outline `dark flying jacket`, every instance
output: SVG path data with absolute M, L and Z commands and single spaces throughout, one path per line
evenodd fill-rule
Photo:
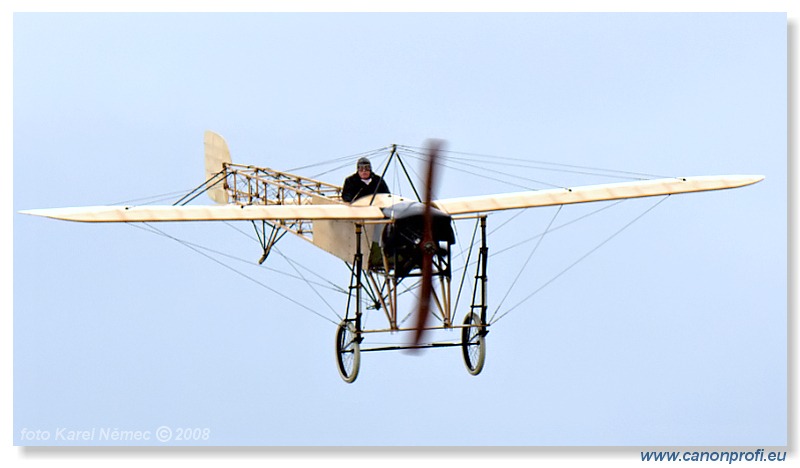
M 346 202 L 351 202 L 364 196 L 370 196 L 375 193 L 390 193 L 388 187 L 381 177 L 373 173 L 372 172 L 370 184 L 364 184 L 357 173 L 345 178 L 342 191 L 342 199 Z

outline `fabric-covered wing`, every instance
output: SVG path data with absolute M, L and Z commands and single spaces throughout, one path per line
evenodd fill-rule
M 71 221 L 90 222 L 154 222 L 177 221 L 268 220 L 353 220 L 384 219 L 385 217 L 380 208 L 376 206 L 324 205 L 231 205 L 195 206 L 102 206 L 44 209 L 39 209 L 20 211 L 21 213 Z
M 585 186 L 570 188 L 541 190 L 492 195 L 467 197 L 438 200 L 434 202 L 435 206 L 451 215 L 536 207 L 655 196 L 705 191 L 734 188 L 753 184 L 764 179 L 762 175 L 729 175 L 727 176 L 705 176 L 661 179 Z

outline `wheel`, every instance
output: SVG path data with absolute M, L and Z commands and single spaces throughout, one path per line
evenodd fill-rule
M 355 381 L 359 372 L 360 362 L 360 346 L 357 340 L 354 324 L 348 321 L 342 321 L 338 326 L 336 340 L 336 353 L 338 369 L 341 377 L 345 382 L 350 383 Z
M 469 373 L 473 375 L 477 375 L 482 371 L 484 364 L 486 351 L 485 334 L 483 325 L 479 315 L 475 313 L 470 313 L 465 316 L 464 322 L 465 328 L 462 328 L 462 352 L 465 364 Z

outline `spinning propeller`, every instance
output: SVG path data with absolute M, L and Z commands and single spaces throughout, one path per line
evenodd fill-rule
M 433 273 L 433 258 L 438 248 L 438 242 L 434 241 L 433 230 L 432 203 L 435 181 L 435 173 L 439 149 L 442 143 L 440 140 L 429 140 L 428 145 L 428 164 L 425 185 L 425 193 L 423 217 L 423 231 L 420 246 L 422 259 L 421 268 L 421 283 L 419 304 L 415 329 L 413 345 L 419 346 L 430 314 L 430 305 L 433 293 L 432 279 Z

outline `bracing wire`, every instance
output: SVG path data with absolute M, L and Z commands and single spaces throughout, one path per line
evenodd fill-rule
M 487 234 L 487 236 L 490 236 L 501 229 L 507 225 L 522 214 L 525 210 L 517 210 L 514 214 L 499 225 L 490 230 Z M 473 240 L 469 247 L 470 249 L 476 246 L 480 242 L 474 239 Z M 462 251 L 455 255 L 454 260 L 462 256 L 463 256 L 463 248 Z M 454 272 L 459 270 L 461 268 L 456 268 Z M 468 264 L 463 266 L 466 267 L 470 265 Z M 494 255 L 491 253 L 490 257 Z
M 298 266 L 300 264 L 292 260 L 285 255 L 273 244 L 272 249 L 276 252 L 293 268 L 295 272 L 312 290 L 319 298 L 331 311 L 340 321 L 342 318 L 325 298 L 317 289 L 314 282 L 309 280 L 299 271 Z M 223 222 L 228 226 L 233 229 L 252 239 L 252 237 L 248 235 L 229 222 Z M 308 269 L 306 269 L 321 278 L 326 279 Z M 343 289 L 340 291 L 346 293 Z
M 503 304 L 513 289 L 536 252 L 540 246 L 545 236 L 549 231 L 564 206 L 559 204 L 558 208 L 553 216 L 543 234 L 540 236 L 538 241 L 533 248 L 514 279 L 498 305 L 496 310 L 492 317 L 498 312 L 496 311 L 501 309 Z
M 485 163 L 492 163 L 510 165 L 508 162 L 513 162 L 518 167 L 523 167 L 533 169 L 549 170 L 582 174 L 601 176 L 636 179 L 658 178 L 660 177 L 664 178 L 668 176 L 620 170 L 551 162 L 539 160 L 534 160 L 475 153 L 463 152 L 451 150 L 442 150 L 445 159 L 458 159 L 447 154 L 454 154 L 472 157 L 471 161 Z M 401 147 L 413 150 L 424 150 L 424 148 L 404 145 Z M 552 168 L 542 167 L 543 166 L 552 166 Z M 609 173 L 605 175 L 601 173 Z
M 542 285 L 513 306 L 511 307 L 495 319 L 493 318 L 498 314 L 499 310 L 494 313 L 489 321 L 490 325 L 496 323 L 504 317 L 540 292 L 566 273 L 616 237 L 666 200 L 669 195 L 663 197 L 645 211 L 616 231 L 610 236 L 597 245 Z
M 461 165 L 482 171 L 481 173 L 477 173 L 449 165 L 443 162 L 438 163 L 447 168 L 489 179 L 503 182 L 507 184 L 523 188 L 527 190 L 537 190 L 527 185 L 516 184 L 504 179 L 490 178 L 486 176 L 486 171 L 506 178 L 511 178 L 542 185 L 552 188 L 563 188 L 562 186 L 512 173 L 497 170 L 486 167 L 486 163 L 492 163 L 492 161 L 479 161 L 483 165 L 472 164 L 461 158 L 451 158 L 445 157 L 444 160 L 450 162 L 454 162 Z M 412 151 L 412 157 L 419 160 L 423 157 L 418 152 Z
M 447 164 L 439 160 L 438 165 L 459 172 L 479 177 L 485 180 L 490 180 L 504 183 L 507 185 L 513 186 L 527 190 L 535 190 L 529 186 L 515 183 L 502 179 L 490 176 L 485 173 L 480 173 L 471 171 Z M 410 157 L 419 161 L 423 161 L 422 156 L 416 155 L 413 153 L 406 153 Z M 490 170 L 489 171 L 497 173 L 507 177 L 517 177 L 512 175 L 498 171 Z M 534 180 L 528 180 L 532 182 L 539 182 Z M 480 169 L 489 170 L 485 168 L 478 168 Z
M 328 284 L 327 288 L 343 294 L 348 294 L 348 292 L 344 289 L 323 276 L 298 262 L 286 257 L 281 254 L 287 262 L 305 270 Z M 223 221 L 223 223 L 241 234 L 251 240 L 258 241 L 253 236 L 243 231 L 228 221 Z M 327 286 L 318 283 L 312 283 L 325 287 Z M 277 252 L 278 248 L 274 248 Z
M 289 296 L 245 274 L 208 254 L 204 253 L 202 250 L 183 240 L 168 234 L 161 230 L 156 228 L 148 223 L 143 223 L 148 229 L 139 226 L 131 223 L 126 223 L 138 229 L 157 234 L 175 241 L 229 270 L 287 300 L 296 305 L 337 326 L 337 323 L 325 316 L 317 312 L 311 308 L 301 303 Z
M 534 236 L 498 250 L 494 251 L 492 255 L 498 255 L 529 242 L 542 237 L 550 232 L 554 232 L 578 222 L 603 211 L 618 205 L 628 200 L 623 199 L 602 207 L 596 210 L 564 223 L 557 226 L 552 229 L 545 231 Z
M 314 286 L 313 283 L 307 280 L 298 269 L 295 264 L 295 262 L 291 262 L 280 250 L 275 247 L 273 247 L 278 254 L 282 257 L 309 286 L 314 292 L 341 322 L 342 318 L 331 305 L 319 292 Z
M 294 275 L 281 270 L 262 265 L 258 267 L 271 272 L 279 274 L 297 280 L 304 280 L 323 288 L 342 294 L 346 294 L 346 291 L 337 285 L 333 284 L 329 285 L 304 279 L 303 277 Z M 243 259 L 227 253 L 194 243 L 185 240 L 181 240 L 186 246 L 190 246 L 210 253 L 216 255 L 240 262 L 248 265 L 253 266 L 252 260 Z M 146 232 L 161 235 L 161 233 L 150 230 L 146 230 Z M 131 226 L 136 227 L 133 223 Z
M 338 171 L 342 169 L 351 165 L 352 164 L 349 160 L 348 162 L 342 164 L 326 171 L 314 174 L 310 177 L 313 179 L 318 179 L 321 177 L 330 173 Z
M 375 155 L 386 151 L 392 147 L 389 146 L 384 147 L 359 153 L 335 158 L 303 166 L 288 169 L 286 172 L 293 172 L 323 166 L 329 164 L 338 163 L 344 161 L 352 162 L 353 158 L 367 157 Z
M 472 251 L 476 243 L 476 237 L 478 229 L 480 223 L 478 219 L 477 219 L 473 230 L 472 237 L 466 260 L 459 286 L 453 310 L 458 310 L 458 306 L 463 288 L 466 277 L 467 270 L 466 266 L 469 264 Z M 456 228 L 456 235 L 459 240 L 459 245 L 461 248 L 460 256 L 464 256 L 463 255 L 464 248 L 460 241 L 460 238 L 458 234 L 458 230 Z
M 590 217 L 601 212 L 616 206 L 627 201 L 626 198 L 607 205 L 603 206 L 596 210 L 559 225 L 547 231 L 539 233 L 535 235 L 500 249 L 491 251 L 489 255 L 490 259 L 529 242 L 531 242 L 543 236 L 549 232 L 554 232 Z M 511 221 L 524 212 L 524 210 L 519 210 L 514 216 L 505 221 L 500 225 L 493 229 L 489 234 L 490 235 L 506 225 Z M 464 266 L 466 267 L 476 264 L 474 262 Z M 456 272 L 463 267 L 460 267 L 453 270 Z M 477 245 L 477 241 L 473 245 Z
M 179 191 L 144 197 L 111 203 L 110 205 L 127 205 L 132 204 L 138 202 L 145 202 L 142 204 L 150 204 L 158 202 L 172 199 L 177 196 L 186 194 L 188 190 Z

